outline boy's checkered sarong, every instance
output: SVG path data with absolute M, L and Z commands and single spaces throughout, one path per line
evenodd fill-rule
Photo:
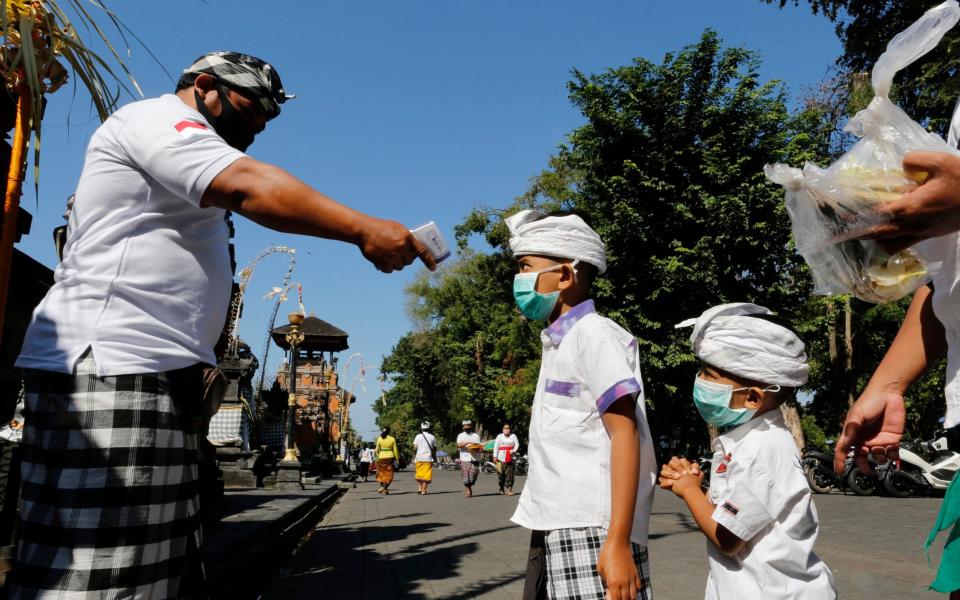
M 601 528 L 589 527 L 587 528 L 565 529 L 549 531 L 545 536 L 547 581 L 547 595 L 552 600 L 604 600 L 605 590 L 597 569 L 599 554 L 608 532 Z M 633 556 L 643 587 L 638 590 L 637 600 L 652 600 L 647 549 L 631 542 Z
M 182 383 L 170 384 L 177 372 L 97 378 L 93 357 L 88 353 L 78 364 L 74 375 L 37 371 L 25 373 L 26 394 L 22 502 L 17 562 L 10 581 L 10 598 L 169 598 L 203 596 L 203 576 L 199 556 L 200 534 L 198 514 L 197 439 L 182 411 L 187 402 L 200 403 Z

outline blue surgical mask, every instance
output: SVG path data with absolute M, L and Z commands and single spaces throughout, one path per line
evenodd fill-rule
M 701 416 L 707 423 L 722 428 L 734 427 L 750 420 L 756 414 L 756 409 L 749 409 L 745 408 L 737 409 L 730 408 L 730 402 L 734 392 L 749 389 L 745 387 L 736 388 L 728 384 L 722 384 L 708 381 L 697 376 L 694 383 L 693 394 L 694 402 Z M 779 391 L 779 386 L 764 387 L 764 391 Z
M 546 320 L 553 311 L 559 299 L 560 291 L 555 291 L 544 294 L 536 291 L 536 284 L 540 274 L 562 268 L 563 263 L 535 272 L 518 273 L 515 277 L 513 287 L 513 292 L 516 303 L 522 314 L 529 319 L 537 321 Z M 577 261 L 574 261 L 573 266 L 575 270 Z

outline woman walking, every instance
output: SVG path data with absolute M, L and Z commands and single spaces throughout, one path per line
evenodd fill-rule
M 380 488 L 377 493 L 389 494 L 389 487 L 393 480 L 394 474 L 394 463 L 399 459 L 399 455 L 395 438 L 389 435 L 390 430 L 389 427 L 383 427 L 380 436 L 376 442 L 376 451 L 378 462 L 377 475 L 377 479 L 380 484 Z
M 365 445 L 363 449 L 360 451 L 359 468 L 359 475 L 363 477 L 363 481 L 367 483 L 371 465 L 374 460 L 374 450 L 368 446 Z

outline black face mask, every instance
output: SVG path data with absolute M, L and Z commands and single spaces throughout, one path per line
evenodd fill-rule
M 255 134 L 251 133 L 249 128 L 242 118 L 239 112 L 230 101 L 226 89 L 221 84 L 215 84 L 221 103 L 221 111 L 219 116 L 214 116 L 204 104 L 198 92 L 195 91 L 195 98 L 198 110 L 227 144 L 243 152 L 253 143 Z

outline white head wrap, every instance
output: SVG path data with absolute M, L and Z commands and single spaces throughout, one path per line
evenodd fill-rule
M 599 235 L 583 221 L 581 217 L 575 215 L 557 216 L 547 216 L 542 212 L 534 210 L 524 210 L 506 219 L 505 222 L 511 234 L 510 247 L 515 257 L 530 255 L 541 255 L 576 260 L 593 265 L 603 274 L 606 270 L 605 246 Z
M 695 326 L 690 339 L 695 354 L 701 361 L 739 376 L 765 384 L 796 388 L 806 383 L 809 375 L 804 343 L 789 329 L 768 321 L 750 316 L 774 314 L 768 309 L 751 303 L 731 303 L 712 307 L 695 319 L 689 319 L 678 324 L 676 328 Z

